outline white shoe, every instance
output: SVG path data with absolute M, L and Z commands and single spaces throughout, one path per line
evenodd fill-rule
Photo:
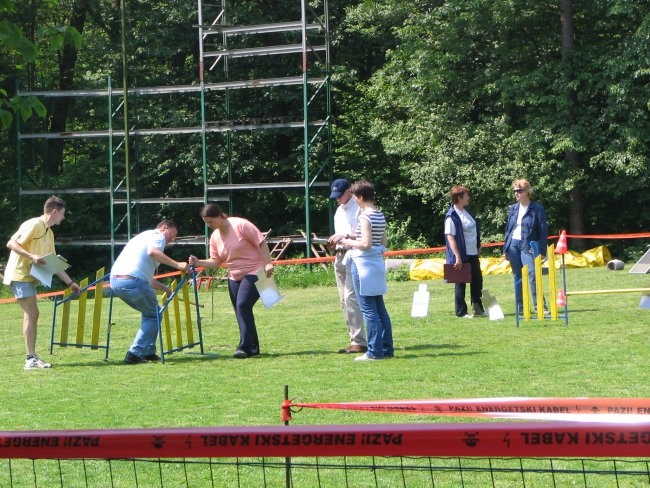
M 42 361 L 40 357 L 35 355 L 25 360 L 24 370 L 43 369 L 51 368 L 52 364 Z
M 467 319 L 473 319 L 474 317 L 474 316 L 470 314 L 465 314 L 467 315 L 462 316 L 462 318 Z
M 374 357 L 370 356 L 366 353 L 362 354 L 362 355 L 355 357 L 355 361 L 374 361 L 377 359 Z

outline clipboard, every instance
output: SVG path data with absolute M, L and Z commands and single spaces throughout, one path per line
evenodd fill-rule
M 51 286 L 53 275 L 65 270 L 70 267 L 66 259 L 61 256 L 51 253 L 41 257 L 45 264 L 32 264 L 30 271 L 30 275 L 37 280 L 44 286 L 50 288 Z
M 471 283 L 472 279 L 471 274 L 471 263 L 462 263 L 461 267 L 458 271 L 454 268 L 454 264 L 444 264 L 443 266 L 444 278 L 447 283 Z

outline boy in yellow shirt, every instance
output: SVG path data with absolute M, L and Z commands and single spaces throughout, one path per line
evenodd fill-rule
M 65 202 L 58 197 L 52 196 L 45 201 L 43 215 L 25 221 L 7 243 L 7 247 L 11 252 L 6 266 L 3 283 L 11 286 L 15 298 L 23 311 L 23 334 L 25 339 L 26 353 L 25 370 L 50 368 L 51 364 L 43 361 L 36 353 L 37 324 L 39 316 L 39 311 L 36 296 L 35 280 L 30 273 L 31 264 L 43 264 L 42 256 L 55 252 L 54 237 L 51 226 L 60 224 L 65 218 Z M 80 288 L 68 275 L 64 270 L 56 274 L 76 294 L 80 293 Z

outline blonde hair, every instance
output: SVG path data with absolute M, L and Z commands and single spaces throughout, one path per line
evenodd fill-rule
M 527 193 L 529 198 L 532 196 L 533 190 L 532 186 L 531 185 L 527 179 L 515 179 L 512 183 L 512 189 L 519 188 L 526 190 Z

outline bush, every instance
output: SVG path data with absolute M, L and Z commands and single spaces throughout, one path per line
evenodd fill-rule
M 390 269 L 387 272 L 387 281 L 392 282 L 399 282 L 410 281 L 410 265 L 403 265 L 396 268 Z
M 421 234 L 417 236 L 413 236 L 408 230 L 411 223 L 411 218 L 407 217 L 405 220 L 399 221 L 388 221 L 387 226 L 388 249 L 395 250 L 420 249 L 427 247 L 427 243 L 425 238 Z
M 276 282 L 280 288 L 305 288 L 317 286 L 336 286 L 334 274 L 332 265 L 328 265 L 327 270 L 316 264 L 311 266 L 311 270 L 307 265 L 288 265 L 276 266 L 274 269 L 274 275 Z

